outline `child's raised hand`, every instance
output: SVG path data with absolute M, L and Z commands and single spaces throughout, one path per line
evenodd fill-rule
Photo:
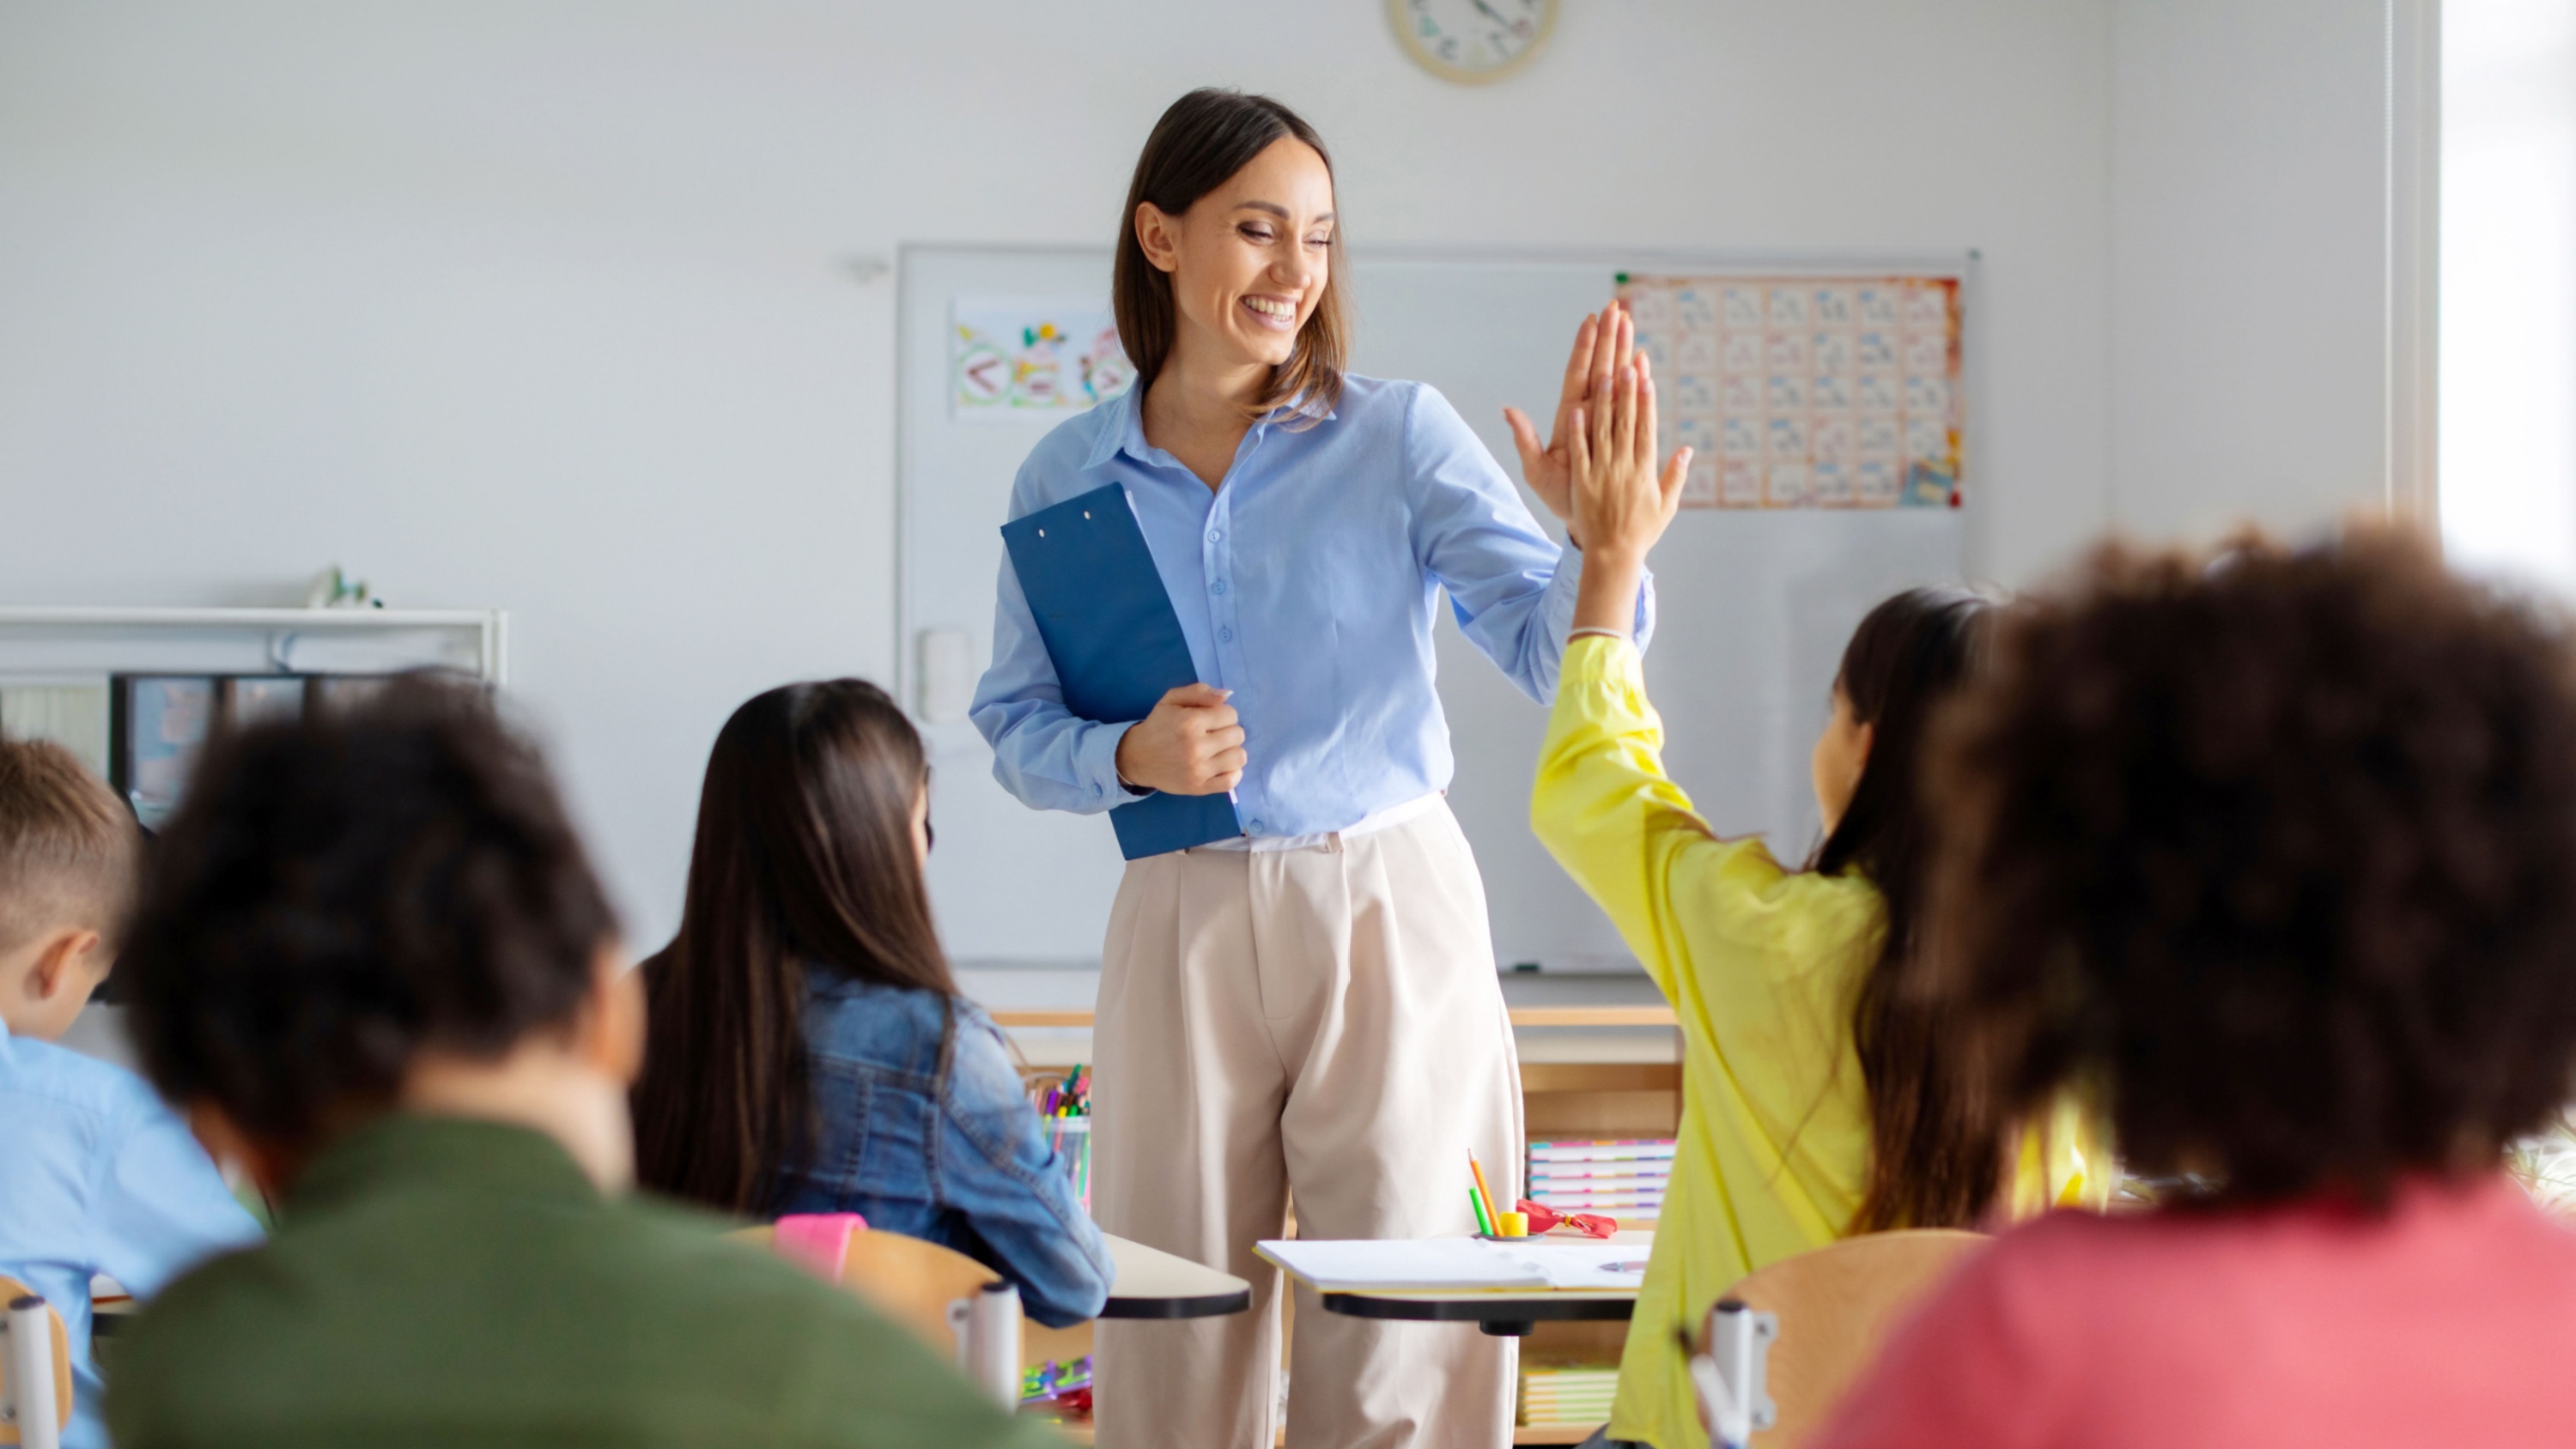
M 1657 427 L 1655 393 L 1648 359 L 1640 354 L 1604 385 L 1593 386 L 1589 402 L 1576 408 L 1570 434 L 1571 524 L 1589 559 L 1641 560 L 1674 518 L 1692 450 L 1680 448 L 1658 474 L 1654 461 Z
M 1542 445 L 1531 419 L 1518 408 L 1506 407 L 1505 415 L 1521 459 L 1525 481 L 1549 510 L 1568 524 L 1569 535 L 1580 547 L 1585 539 L 1572 510 L 1571 447 L 1577 413 L 1597 391 L 1605 400 L 1612 375 L 1628 364 L 1635 350 L 1634 322 L 1623 305 L 1615 302 L 1584 318 L 1571 349 L 1549 438 Z

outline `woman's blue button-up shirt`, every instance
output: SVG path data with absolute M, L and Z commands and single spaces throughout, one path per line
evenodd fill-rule
M 1101 405 L 1051 430 L 1019 470 L 1009 510 L 1014 519 L 1115 482 L 1123 485 L 1177 614 L 1200 679 L 1230 690 L 1246 734 L 1247 766 L 1235 800 L 1248 835 L 1303 835 L 1347 828 L 1375 812 L 1448 786 L 1454 762 L 1435 683 L 1434 612 L 1443 587 L 1465 635 L 1534 700 L 1550 702 L 1575 601 L 1581 559 L 1543 535 L 1513 484 L 1445 398 L 1429 385 L 1352 376 L 1330 416 L 1305 429 L 1274 417 L 1248 432 L 1220 489 L 1214 491 L 1141 431 L 1141 390 Z M 1008 558 L 1000 571 L 993 662 L 978 688 L 972 718 L 996 752 L 995 777 L 1029 806 L 1089 813 L 1143 798 L 1120 785 L 1113 761 L 1128 722 L 1074 718 Z M 1641 644 L 1652 630 L 1652 583 L 1640 591 L 1636 629 Z

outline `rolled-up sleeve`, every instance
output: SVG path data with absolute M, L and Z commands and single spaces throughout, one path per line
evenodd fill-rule
M 1542 532 L 1518 491 L 1457 412 L 1435 388 L 1417 384 L 1406 415 L 1405 458 L 1417 552 L 1424 566 L 1447 590 L 1460 627 L 1470 640 L 1530 697 L 1544 704 L 1553 699 L 1565 640 L 1572 624 L 1581 572 L 1581 551 L 1561 547 Z M 1650 641 L 1655 615 L 1651 575 L 1641 581 L 1632 636 L 1641 648 Z

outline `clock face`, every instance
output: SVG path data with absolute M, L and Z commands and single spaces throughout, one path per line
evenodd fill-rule
M 1560 0 L 1389 0 L 1390 17 L 1404 46 L 1418 63 L 1445 79 L 1469 83 L 1496 80 L 1525 66 L 1544 45 L 1555 23 Z

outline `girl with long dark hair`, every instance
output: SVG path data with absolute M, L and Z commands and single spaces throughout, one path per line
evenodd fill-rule
M 1675 1330 L 1699 1326 L 1716 1297 L 1748 1271 L 1856 1231 L 1974 1225 L 1999 1206 L 2019 1211 L 2107 1196 L 2106 1164 L 2067 1119 L 2016 1135 L 1955 1086 L 1950 1025 L 1912 981 L 1923 937 L 1925 868 L 1933 834 L 1917 789 L 1933 715 L 1969 675 L 1990 608 L 1977 595 L 1950 589 L 1913 589 L 1882 602 L 1865 617 L 1844 652 L 1810 770 L 1826 836 L 1805 869 L 1784 869 L 1759 838 L 1719 839 L 1661 767 L 1662 734 L 1619 603 L 1675 510 L 1678 488 L 1653 472 L 1654 388 L 1642 359 L 1577 424 L 1572 509 L 1589 543 L 1587 570 L 1534 792 L 1531 821 L 1542 842 L 1605 910 L 1676 1009 L 1685 1041 L 1685 1098 L 1671 1183 L 1626 1347 L 1608 1439 L 1677 1449 L 1704 1444 Z
M 1112 299 L 1137 386 L 1049 433 L 1021 468 L 1010 503 L 1015 518 L 1113 486 L 1125 493 L 1175 611 L 1200 683 L 1173 690 L 1142 720 L 1076 716 L 1013 568 L 1000 575 L 993 662 L 973 706 L 1002 784 L 1030 806 L 1090 814 L 1161 792 L 1234 795 L 1241 836 L 1127 862 L 1105 942 L 1096 1039 L 1095 1202 L 1110 1231 L 1245 1277 L 1256 1285 L 1252 1313 L 1180 1323 L 1103 1323 L 1098 1335 L 1099 1437 L 1124 1449 L 1268 1449 L 1273 1443 L 1279 1276 L 1254 1245 L 1282 1233 L 1292 1192 L 1300 1234 L 1321 1238 L 1412 1238 L 1470 1229 L 1464 1178 L 1471 1148 L 1505 1197 L 1516 1188 L 1522 1143 L 1518 1070 L 1474 855 L 1442 798 L 1454 765 L 1433 676 L 1435 623 L 1446 607 L 1469 640 L 1535 700 L 1551 695 L 1582 564 L 1540 530 L 1518 491 L 1448 402 L 1427 385 L 1347 374 L 1339 224 L 1330 162 L 1316 130 L 1274 99 L 1202 89 L 1171 105 L 1146 141 L 1120 221 Z M 1308 1297 L 1295 1316 L 1289 1445 L 1490 1446 L 1508 1439 L 1515 1383 L 1509 1341 L 1441 1325 L 1381 1322 L 1325 1313 Z M 1574 400 L 1625 355 L 1633 335 L 1615 312 L 1584 324 L 1565 387 Z M 1522 436 L 1531 489 L 1562 509 L 1564 453 L 1539 448 L 1534 428 Z M 1645 622 L 1644 586 L 1630 577 L 1628 618 Z
M 1105 1245 L 1044 1138 L 997 1026 L 958 992 L 933 926 L 923 872 L 928 847 L 927 762 L 919 737 L 896 704 L 872 683 L 846 679 L 778 687 L 743 704 L 720 731 L 707 767 L 680 931 L 670 945 L 643 965 L 649 996 L 649 1049 L 634 1096 L 638 1177 L 645 1185 L 734 1214 L 859 1211 L 873 1227 L 945 1244 L 976 1257 L 1017 1284 L 1031 1317 L 1055 1326 L 1095 1316 L 1114 1272 Z

